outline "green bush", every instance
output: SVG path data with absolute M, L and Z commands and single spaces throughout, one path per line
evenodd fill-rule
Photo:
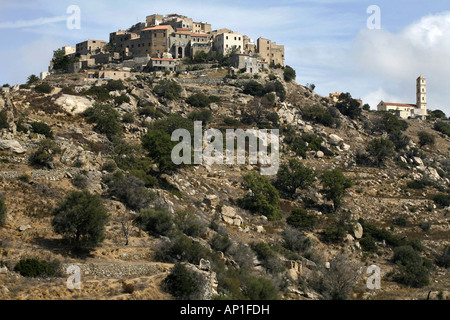
M 427 222 L 423 221 L 419 223 L 419 226 L 423 232 L 429 232 L 431 229 L 432 224 L 431 222 Z
M 32 84 L 39 81 L 40 80 L 39 77 L 33 74 L 31 75 L 27 78 L 27 84 Z
M 396 131 L 405 131 L 408 127 L 408 123 L 404 120 L 399 119 L 397 116 L 389 112 L 382 112 L 382 116 L 378 123 L 377 122 L 376 129 L 378 130 L 385 131 L 390 134 Z
M 28 277 L 39 277 L 46 276 L 50 277 L 55 275 L 58 270 L 59 262 L 56 260 L 50 263 L 46 262 L 47 261 L 40 260 L 33 258 L 27 259 L 21 259 L 15 266 L 14 270 L 19 273 L 23 276 Z
M 379 228 L 372 224 L 366 222 L 362 219 L 359 219 L 359 223 L 363 226 L 364 232 L 363 237 L 371 236 L 375 240 L 380 242 L 384 240 L 387 244 L 393 247 L 406 246 L 407 242 L 399 236 L 393 234 L 387 230 L 383 228 Z
M 313 106 L 306 106 L 302 107 L 302 115 L 305 120 L 310 121 L 317 123 L 319 123 L 325 126 L 332 127 L 338 124 L 339 123 L 337 118 L 330 113 L 330 109 L 327 108 L 320 105 L 315 105 Z
M 371 158 L 372 157 L 377 165 L 378 166 L 379 166 L 383 163 L 385 159 L 391 157 L 395 154 L 394 149 L 394 143 L 390 140 L 382 138 L 376 138 L 372 140 L 371 140 L 368 145 L 366 149 L 366 150 Z
M 198 265 L 202 258 L 207 258 L 210 254 L 210 252 L 198 242 L 181 233 L 177 235 L 167 248 L 162 248 L 159 254 L 163 260 L 172 261 L 186 261 L 196 265 Z
M 3 226 L 5 222 L 6 218 L 7 208 L 5 203 L 5 199 L 1 196 L 0 197 L 0 226 Z
M 169 100 L 178 100 L 180 97 L 182 91 L 182 87 L 175 81 L 166 79 L 167 80 L 160 80 L 158 84 L 154 87 L 153 91 L 158 95 Z
M 251 80 L 245 84 L 243 89 L 243 93 L 246 94 L 254 96 L 261 97 L 265 94 L 264 86 L 258 82 L 253 80 Z
M 312 133 L 303 133 L 302 135 L 302 139 L 306 142 L 308 143 L 308 147 L 312 150 L 315 151 L 319 151 L 323 142 L 323 140 L 314 134 Z
M 215 234 L 211 239 L 211 248 L 216 251 L 226 253 L 230 248 L 232 244 L 231 240 L 230 240 L 228 235 Z
M 161 111 L 157 109 L 153 106 L 147 106 L 143 107 L 140 107 L 138 111 L 140 115 L 142 115 L 146 117 L 150 117 L 154 119 L 159 119 L 163 117 L 164 115 Z
M 156 196 L 154 192 L 146 188 L 144 181 L 132 175 L 125 176 L 121 171 L 116 171 L 115 173 L 107 175 L 103 178 L 103 182 L 109 187 L 107 193 L 110 197 L 114 197 L 123 203 L 130 209 L 135 211 L 139 211 L 149 206 Z
M 450 267 L 450 247 L 448 244 L 444 249 L 442 255 L 438 256 L 436 259 L 436 264 L 441 267 L 448 268 Z
M 33 122 L 32 124 L 31 122 L 31 127 L 34 133 L 41 134 L 45 136 L 47 138 L 53 139 L 53 133 L 51 129 L 46 123 L 40 122 Z
M 450 206 L 450 195 L 448 194 L 437 194 L 433 197 L 433 201 L 437 204 L 442 207 L 446 207 Z
M 173 229 L 174 225 L 173 221 L 170 215 L 166 210 L 162 209 L 151 209 L 149 208 L 141 210 L 137 223 L 144 226 L 143 229 L 152 235 L 157 236 L 168 236 Z
M 245 287 L 245 295 L 251 300 L 279 300 L 280 298 L 279 291 L 277 287 L 268 279 L 261 277 L 253 277 L 248 280 Z
M 313 231 L 318 222 L 317 216 L 313 214 L 308 214 L 307 210 L 300 208 L 298 208 L 293 210 L 291 214 L 287 219 L 287 223 L 295 228 L 299 229 L 300 230 L 306 230 Z
M 105 88 L 109 91 L 121 91 L 126 89 L 126 88 L 123 83 L 122 80 L 110 80 L 105 86 Z
M 188 236 L 194 237 L 198 237 L 203 231 L 204 227 L 201 221 L 193 212 L 187 211 L 177 211 L 174 218 L 174 222 L 178 230 L 182 231 L 182 232 Z
M 35 91 L 39 93 L 49 94 L 51 93 L 53 89 L 50 85 L 46 83 L 43 83 L 35 86 Z
M 398 272 L 394 276 L 394 280 L 405 285 L 413 287 L 422 287 L 429 284 L 429 272 L 427 268 L 424 264 L 424 260 L 420 256 L 411 246 L 401 246 L 394 249 L 393 261 L 397 264 L 398 268 Z
M 133 113 L 127 113 L 122 116 L 122 122 L 125 123 L 132 124 L 136 121 L 135 120 Z
M 310 248 L 312 244 L 311 240 L 307 237 L 305 237 L 303 233 L 300 231 L 296 229 L 292 228 L 287 228 L 282 232 L 283 242 L 283 247 L 293 252 L 304 252 Z
M 436 121 L 434 125 L 434 130 L 435 130 L 444 134 L 448 136 L 450 136 L 450 124 L 442 121 Z
M 122 134 L 122 128 L 120 124 L 120 116 L 118 112 L 111 106 L 106 104 L 94 104 L 94 106 L 86 110 L 83 114 L 85 116 L 88 123 L 95 123 L 94 130 L 102 134 L 105 134 L 111 141 L 114 136 Z
M 213 118 L 211 110 L 206 109 L 199 111 L 195 110 L 191 112 L 188 116 L 189 119 L 193 121 L 200 121 L 204 124 L 206 124 L 212 120 Z
M 397 226 L 406 227 L 410 225 L 410 223 L 406 217 L 398 217 L 393 219 L 392 224 Z
M 176 171 L 177 167 L 172 160 L 172 151 L 176 144 L 176 142 L 171 141 L 171 135 L 162 130 L 153 130 L 144 135 L 141 139 L 143 148 L 147 151 L 149 156 L 158 164 L 159 171 L 164 173 L 167 172 L 171 172 Z
M 186 99 L 186 102 L 190 104 L 192 106 L 198 108 L 203 108 L 208 107 L 211 103 L 220 101 L 220 98 L 215 96 L 206 96 L 205 94 L 201 93 L 195 93 Z
M 0 111 L 0 130 L 3 129 L 8 129 L 9 127 L 9 125 L 7 117 L 7 113 L 5 109 Z
M 188 300 L 193 299 L 200 289 L 200 280 L 198 274 L 195 273 L 186 268 L 183 264 L 177 263 L 174 267 L 171 272 L 163 282 L 163 285 L 167 291 L 177 299 L 182 300 Z
M 299 161 L 295 159 L 290 159 L 288 164 L 281 165 L 277 173 L 277 179 L 275 183 L 276 188 L 286 194 L 287 196 L 292 198 L 295 195 L 297 188 L 305 189 L 309 188 L 314 181 L 316 176 L 315 171 L 306 167 Z
M 40 141 L 38 145 L 38 149 L 30 156 L 30 163 L 34 165 L 44 166 L 51 167 L 54 159 L 54 155 L 60 153 L 60 149 L 54 140 L 50 139 L 45 139 Z
M 52 225 L 55 232 L 66 237 L 71 241 L 75 248 L 88 247 L 94 247 L 100 244 L 105 238 L 105 227 L 109 219 L 108 214 L 102 203 L 99 195 L 94 195 L 86 190 L 81 191 L 73 191 L 66 196 L 54 210 L 54 217 L 52 221 Z
M 342 113 L 342 114 L 347 116 L 351 118 L 351 119 L 355 119 L 359 117 L 361 115 L 362 109 L 359 102 L 357 100 L 353 99 L 350 93 L 343 93 L 339 96 L 339 100 L 335 107 Z
M 321 235 L 322 237 L 322 241 L 326 242 L 327 243 L 342 243 L 346 234 L 347 234 L 347 230 L 348 228 L 342 223 L 334 222 L 332 223 L 327 225 L 324 229 Z
M 124 103 L 130 103 L 130 98 L 126 94 L 122 94 L 122 95 L 115 97 L 114 100 L 117 105 L 120 105 Z
M 346 195 L 346 189 L 350 188 L 353 183 L 351 179 L 345 177 L 341 170 L 337 169 L 332 170 L 328 170 L 324 172 L 321 178 L 322 185 L 323 187 L 322 192 L 328 200 L 332 200 L 334 209 L 336 211 L 340 205 L 344 196 Z
M 389 140 L 392 141 L 395 147 L 395 150 L 398 152 L 404 150 L 408 146 L 410 142 L 410 138 L 406 135 L 404 134 L 400 131 L 394 131 L 389 134 Z
M 289 82 L 295 79 L 296 78 L 296 74 L 295 70 L 291 67 L 290 66 L 286 66 L 283 73 L 284 79 L 287 82 Z
M 264 215 L 271 220 L 276 220 L 281 219 L 282 216 L 279 209 L 279 196 L 278 192 L 267 177 L 261 176 L 256 172 L 252 172 L 244 176 L 243 186 L 246 190 L 251 190 L 251 194 L 247 194 L 242 198 L 238 200 L 238 204 L 243 208 L 255 213 L 259 213 Z
M 108 90 L 103 86 L 92 86 L 91 88 L 83 92 L 83 94 L 96 97 L 96 99 L 102 102 L 106 101 L 111 99 L 111 97 Z
M 281 261 L 278 257 L 276 253 L 268 243 L 262 242 L 257 242 L 251 243 L 251 249 L 256 253 L 257 257 L 261 262 L 262 266 L 266 268 L 270 272 L 276 274 L 283 271 L 284 267 Z
M 61 93 L 65 94 L 69 94 L 70 95 L 74 94 L 74 88 L 70 86 L 65 86 L 67 87 L 63 87 L 61 90 Z
M 374 239 L 369 235 L 370 236 L 365 236 L 363 235 L 359 242 L 361 246 L 361 249 L 366 252 L 378 253 L 378 247 L 376 244 Z
M 433 146 L 434 146 L 435 142 L 435 136 L 425 131 L 419 131 L 418 134 L 419 139 L 419 143 L 420 147 L 422 147 L 426 145 Z

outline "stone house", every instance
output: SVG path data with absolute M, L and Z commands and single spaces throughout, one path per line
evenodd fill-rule
M 83 55 L 96 54 L 104 52 L 104 49 L 107 44 L 106 41 L 100 40 L 93 40 L 92 39 L 76 44 L 76 54 L 79 55 Z
M 283 45 L 278 45 L 270 40 L 262 38 L 258 38 L 257 43 L 257 51 L 259 54 L 261 59 L 263 59 L 270 64 L 285 66 L 284 47 Z
M 255 74 L 259 73 L 259 65 L 258 58 L 248 54 L 234 54 L 230 56 L 230 63 L 232 67 L 239 69 L 240 70 L 244 68 L 246 73 Z
M 227 32 L 221 33 L 216 35 L 214 39 L 213 46 L 213 50 L 225 55 L 231 52 L 235 48 L 237 51 L 237 53 L 243 53 L 244 44 L 243 41 L 243 35 L 236 33 L 232 33 Z
M 120 70 L 90 70 L 92 71 L 87 71 L 87 78 L 90 79 L 96 79 L 115 80 L 124 80 L 128 79 L 131 75 L 132 74 L 128 71 Z
M 163 58 L 153 58 L 148 62 L 148 67 L 153 71 L 176 71 L 177 67 L 177 63 L 175 59 Z

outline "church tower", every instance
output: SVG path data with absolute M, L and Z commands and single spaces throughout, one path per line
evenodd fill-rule
M 427 116 L 427 109 L 426 88 L 426 80 L 423 76 L 419 76 L 417 79 L 416 93 L 417 97 L 416 108 L 420 110 L 420 114 L 423 116 Z

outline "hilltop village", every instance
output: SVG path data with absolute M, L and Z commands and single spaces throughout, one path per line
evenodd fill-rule
M 270 66 L 284 67 L 285 63 L 284 46 L 270 40 L 261 37 L 257 39 L 256 43 L 246 35 L 225 28 L 212 31 L 212 25 L 204 22 L 196 22 L 191 18 L 177 14 L 162 15 L 154 14 L 146 17 L 146 22 L 139 23 L 126 30 L 121 30 L 111 33 L 109 41 L 90 39 L 72 46 L 64 46 L 60 51 L 67 59 L 66 72 L 75 73 L 86 70 L 90 78 L 110 78 L 114 80 L 128 78 L 131 71 L 164 71 L 175 72 L 183 69 L 183 62 L 194 60 L 199 61 L 206 61 L 208 57 L 217 57 L 229 56 L 230 66 L 237 70 L 245 69 L 245 73 L 256 74 L 262 69 L 266 69 Z M 50 64 L 49 71 L 41 74 L 42 79 L 58 70 L 54 58 Z

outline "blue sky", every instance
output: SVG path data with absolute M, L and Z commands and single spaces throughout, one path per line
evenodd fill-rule
M 0 48 L 0 85 L 6 83 L 13 84 L 25 82 L 28 75 L 46 71 L 54 50 L 64 45 L 74 45 L 89 38 L 108 40 L 110 32 L 127 28 L 139 21 L 145 21 L 146 15 L 157 13 L 161 14 L 178 13 L 212 24 L 213 29 L 226 27 L 247 35 L 255 40 L 261 36 L 285 45 L 286 63 L 297 70 L 297 82 L 301 84 L 314 83 L 318 94 L 327 95 L 331 92 L 350 92 L 354 98 L 361 98 L 374 109 L 379 101 L 415 103 L 415 80 L 420 74 L 428 79 L 428 105 L 430 109 L 441 109 L 450 115 L 450 80 L 450 6 L 448 1 L 438 0 L 419 1 L 393 0 L 326 0 L 308 1 L 304 0 L 258 1 L 178 1 L 140 1 L 136 0 L 122 1 L 90 0 L 72 1 L 26 0 L 18 1 L 0 0 L 0 29 L 3 44 Z M 71 30 L 66 27 L 67 9 L 71 5 L 78 5 L 81 11 L 81 30 Z M 380 7 L 381 29 L 371 30 L 367 28 L 368 13 L 367 9 L 371 4 Z

